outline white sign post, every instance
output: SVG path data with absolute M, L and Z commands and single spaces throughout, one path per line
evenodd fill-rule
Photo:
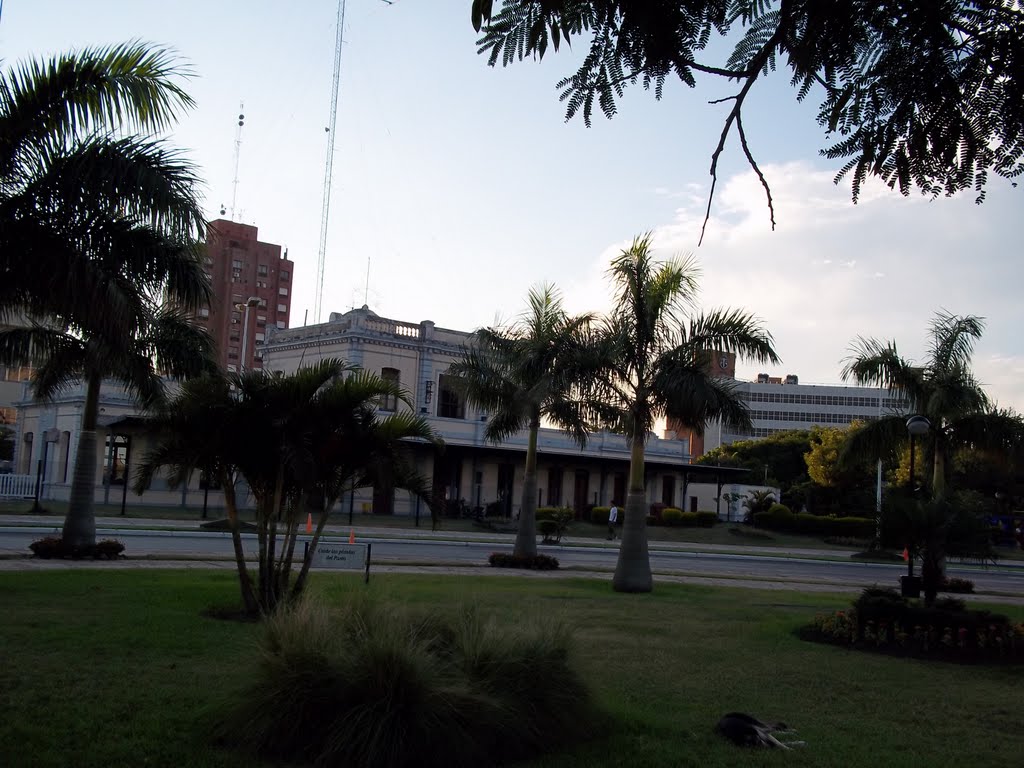
M 368 582 L 369 575 L 371 543 L 362 544 L 320 541 L 317 545 L 311 563 L 311 567 L 359 570 L 365 569 L 365 581 Z

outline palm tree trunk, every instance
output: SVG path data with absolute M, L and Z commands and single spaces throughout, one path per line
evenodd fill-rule
M 629 490 L 626 502 L 621 545 L 613 581 L 613 590 L 620 592 L 650 592 L 654 588 L 649 558 L 646 524 L 647 510 L 644 483 L 644 436 L 633 436 L 631 443 L 631 452 Z
M 333 506 L 337 498 L 326 500 L 324 507 L 321 511 L 318 522 L 298 576 L 291 593 L 293 597 L 299 597 L 304 589 L 310 566 L 322 533 L 329 516 L 329 511 Z
M 80 428 L 68 508 L 63 527 L 62 536 L 65 545 L 78 549 L 95 547 L 96 541 L 95 513 L 94 509 L 95 477 L 97 462 L 97 425 L 102 378 L 97 374 L 89 374 L 86 380 L 86 398 Z
M 242 599 L 245 610 L 249 615 L 256 615 L 259 611 L 258 602 L 254 593 L 252 581 L 249 575 L 240 535 L 237 501 L 235 492 L 234 479 L 231 473 L 224 471 L 221 476 L 221 484 L 223 489 L 225 502 L 225 509 L 230 525 L 236 564 L 239 576 Z
M 943 445 L 936 439 L 933 450 L 934 458 L 933 462 L 932 495 L 933 499 L 938 500 L 944 498 L 946 491 L 946 470 L 945 453 Z
M 536 534 L 537 481 L 537 446 L 540 422 L 538 417 L 533 417 L 530 422 L 528 444 L 525 462 L 525 471 L 522 492 L 519 520 L 514 550 L 514 555 L 531 557 L 537 555 Z

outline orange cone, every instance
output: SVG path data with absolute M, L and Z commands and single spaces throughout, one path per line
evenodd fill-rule
M 349 544 L 354 544 L 355 542 L 355 538 L 354 529 L 350 529 Z
M 903 557 L 904 561 L 908 561 L 910 560 L 910 556 L 908 548 L 903 549 Z
M 307 512 L 306 531 L 308 533 L 312 533 L 313 529 L 312 522 L 311 512 Z

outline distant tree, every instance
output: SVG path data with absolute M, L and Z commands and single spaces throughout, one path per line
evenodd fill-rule
M 485 435 L 496 443 L 526 428 L 528 437 L 518 529 L 514 550 L 517 555 L 536 555 L 537 460 L 537 441 L 542 420 L 548 420 L 566 431 L 581 446 L 585 444 L 587 432 L 586 413 L 574 396 L 585 349 L 584 333 L 591 320 L 589 315 L 571 317 L 563 310 L 560 297 L 554 286 L 545 285 L 531 290 L 528 297 L 529 308 L 512 327 L 480 329 L 476 334 L 474 342 L 450 368 L 449 373 L 459 379 L 469 401 L 489 411 Z
M 744 506 L 746 510 L 743 522 L 749 524 L 753 523 L 754 516 L 758 513 L 768 511 L 777 501 L 773 492 L 769 490 L 754 490 L 749 492 L 744 500 Z
M 925 572 L 926 580 L 940 578 L 945 554 L 959 542 L 948 533 L 969 530 L 961 524 L 960 508 L 949 501 L 950 459 L 960 451 L 985 451 L 1017 456 L 1024 448 L 1024 423 L 1017 414 L 994 407 L 970 368 L 974 344 L 981 337 L 985 323 L 977 316 L 960 316 L 939 312 L 930 324 L 927 357 L 921 365 L 901 357 L 895 343 L 862 338 L 856 341 L 841 375 L 859 384 L 880 387 L 907 401 L 910 413 L 925 416 L 930 424 L 927 434 L 917 439 L 922 468 L 930 464 L 930 499 L 905 515 L 915 523 L 929 570 Z M 850 433 L 841 457 L 846 461 L 887 459 L 893 462 L 909 441 L 906 413 L 892 413 L 866 424 Z M 926 583 L 926 591 L 935 585 Z
M 497 13 L 494 0 L 472 0 L 472 23 L 483 34 L 478 47 L 492 66 L 543 55 L 581 37 L 589 37 L 589 48 L 576 73 L 557 82 L 560 98 L 567 103 L 567 120 L 580 111 L 589 126 L 595 103 L 608 118 L 615 115 L 625 88 L 638 82 L 661 98 L 667 77 L 673 76 L 692 88 L 700 75 L 736 83 L 735 94 L 714 101 L 731 103 L 719 141 L 712 154 L 710 210 L 720 157 L 730 134 L 735 130 L 742 151 L 764 187 L 774 227 L 774 212 L 769 185 L 755 161 L 744 130 L 743 109 L 756 81 L 780 68 L 787 70 L 798 100 L 821 98 L 817 119 L 829 143 L 821 154 L 843 163 L 835 180 L 851 175 L 854 202 L 869 175 L 908 195 L 913 187 L 930 196 L 974 190 L 982 201 L 990 172 L 1009 179 L 1024 173 L 1024 11 L 1017 0 L 948 0 L 926 3 L 884 2 L 792 2 L 780 0 L 679 0 L 675 2 L 637 2 L 630 0 L 503 0 Z M 726 61 L 702 60 L 702 53 L 726 49 L 712 43 L 731 35 L 735 44 Z
M 613 311 L 598 332 L 600 368 L 587 384 L 601 405 L 600 420 L 625 434 L 630 448 L 630 468 L 621 544 L 613 582 L 615 591 L 646 592 L 653 588 L 646 529 L 645 446 L 656 419 L 667 416 L 700 433 L 708 421 L 722 417 L 732 423 L 749 426 L 749 412 L 730 383 L 707 374 L 711 351 L 722 350 L 759 362 L 778 362 L 771 336 L 752 315 L 738 310 L 719 310 L 684 318 L 683 312 L 694 307 L 700 269 L 691 259 L 661 262 L 654 260 L 650 234 L 635 239 L 630 247 L 613 260 L 609 273 L 615 290 Z
M 803 456 L 810 448 L 810 434 L 808 430 L 786 430 L 761 439 L 739 441 L 710 450 L 697 459 L 695 463 L 746 468 L 751 472 L 741 481 L 753 484 L 765 484 L 778 486 L 785 494 L 793 485 L 807 480 L 807 467 Z

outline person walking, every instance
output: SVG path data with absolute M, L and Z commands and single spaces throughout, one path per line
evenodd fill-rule
M 608 521 L 608 533 L 607 540 L 614 540 L 616 537 L 616 533 L 615 528 L 618 516 L 618 510 L 616 504 L 613 502 L 609 510 Z

